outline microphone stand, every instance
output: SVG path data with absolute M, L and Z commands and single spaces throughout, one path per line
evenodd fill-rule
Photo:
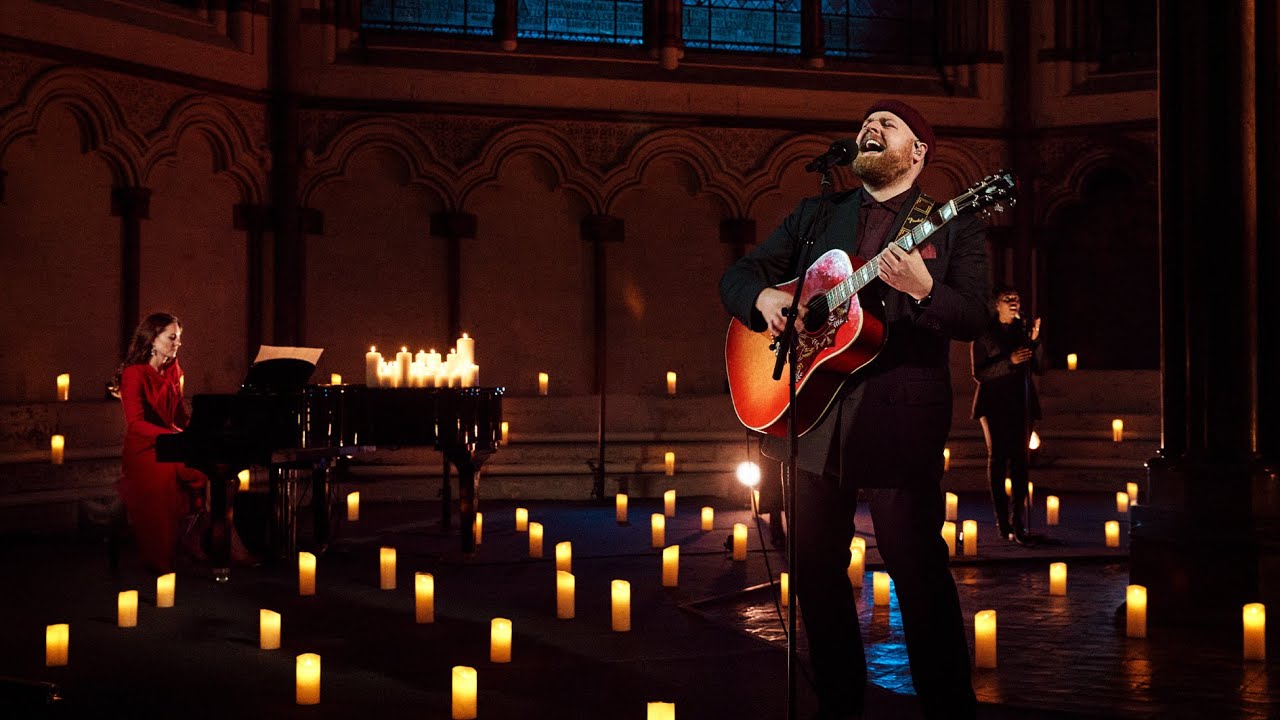
M 797 585 L 796 514 L 796 490 L 798 447 L 798 436 L 795 413 L 797 394 L 797 366 L 798 360 L 796 320 L 801 296 L 803 292 L 808 261 L 817 234 L 825 231 L 829 215 L 832 184 L 830 165 L 824 161 L 821 166 L 821 193 L 815 213 L 804 233 L 797 249 L 797 279 L 791 304 L 786 313 L 786 324 L 782 333 L 775 341 L 776 361 L 772 376 L 775 381 L 780 379 L 784 362 L 789 364 L 788 462 L 785 477 L 784 510 L 787 523 L 787 561 L 790 578 L 788 593 L 787 641 L 787 667 L 788 720 L 796 720 L 798 708 L 797 621 L 796 589 Z

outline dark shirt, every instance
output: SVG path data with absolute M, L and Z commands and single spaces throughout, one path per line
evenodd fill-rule
M 915 188 L 909 188 L 898 195 L 883 202 L 876 201 L 863 187 L 859 217 L 859 236 L 860 240 L 858 255 L 865 260 L 875 257 L 885 245 L 886 237 L 892 228 L 895 220 L 902 207 L 913 193 Z

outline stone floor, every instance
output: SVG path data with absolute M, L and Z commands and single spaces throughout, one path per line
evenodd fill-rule
M 544 560 L 529 559 L 526 534 L 514 531 L 514 502 L 485 503 L 484 541 L 474 558 L 462 557 L 455 535 L 440 531 L 437 507 L 418 502 L 365 506 L 360 522 L 343 525 L 341 539 L 320 557 L 316 597 L 298 597 L 292 563 L 237 570 L 228 584 L 214 584 L 200 568 L 180 568 L 175 608 L 156 609 L 154 584 L 126 546 L 119 573 L 112 575 L 102 543 L 58 538 L 10 537 L 0 539 L 0 560 L 6 576 L 0 649 L 0 706 L 5 717 L 78 717 L 125 711 L 196 717 L 450 717 L 450 667 L 462 664 L 478 669 L 480 718 L 644 718 L 647 701 L 674 701 L 678 718 L 787 718 L 785 649 L 768 581 L 784 562 L 781 552 L 764 553 L 754 528 L 747 562 L 732 562 L 723 548 L 734 522 L 751 522 L 747 508 L 717 499 L 715 530 L 704 534 L 699 527 L 700 498 L 689 498 L 668 521 L 667 542 L 681 544 L 680 587 L 660 587 L 660 551 L 651 548 L 648 518 L 661 504 L 633 498 L 629 526 L 616 525 L 613 508 L 580 503 L 524 503 L 546 530 Z M 973 672 L 982 718 L 1263 718 L 1280 716 L 1280 675 L 1274 663 L 1242 662 L 1239 629 L 1152 627 L 1147 640 L 1127 640 L 1115 617 L 1127 583 L 1127 548 L 1103 548 L 1103 521 L 1122 518 L 1109 495 L 1064 495 L 1061 526 L 1041 528 L 1042 543 L 1026 548 L 999 540 L 989 522 L 982 524 L 977 558 L 957 558 L 954 568 L 967 623 L 981 609 L 998 610 L 999 667 Z M 868 565 L 861 614 L 873 684 L 867 715 L 872 718 L 917 718 L 896 605 L 872 609 L 870 574 L 878 563 L 869 518 L 859 516 L 859 532 L 868 537 Z M 555 619 L 554 545 L 572 541 L 578 615 L 572 621 Z M 312 708 L 294 705 L 294 656 L 305 651 L 322 655 L 322 703 Z M 413 621 L 413 572 L 433 572 L 437 589 L 437 622 L 420 625 Z M 44 625 L 57 622 L 71 625 L 70 664 L 57 669 L 43 666 Z M 632 582 L 632 631 L 610 631 L 609 585 L 614 578 Z M 513 661 L 506 665 L 488 661 L 489 620 L 497 615 L 514 621 Z M 283 650 L 257 649 L 258 607 L 278 610 L 283 616 Z M 115 627 L 115 593 L 132 588 L 140 590 L 139 627 Z M 398 550 L 398 590 L 378 590 L 378 547 Z M 62 701 L 40 710 L 22 704 L 38 681 L 55 684 Z M 1069 565 L 1068 596 L 1049 597 L 1047 567 L 1056 558 Z M 960 519 L 990 517 L 985 498 L 961 495 Z M 801 718 L 813 712 L 812 694 L 802 683 L 798 700 Z

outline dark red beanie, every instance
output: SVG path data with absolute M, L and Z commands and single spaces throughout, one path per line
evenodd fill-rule
M 890 99 L 875 102 L 864 114 L 864 119 L 874 113 L 880 111 L 890 112 L 902 119 L 908 126 L 919 140 L 927 145 L 924 163 L 928 163 L 935 147 L 935 137 L 931 127 L 922 114 L 913 107 L 902 101 Z

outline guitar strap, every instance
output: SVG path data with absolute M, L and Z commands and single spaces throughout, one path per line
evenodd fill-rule
M 922 222 L 927 219 L 935 204 L 934 200 L 922 192 L 919 193 L 913 206 L 905 220 L 901 228 L 895 237 L 895 242 L 903 237 L 910 232 L 918 225 Z

